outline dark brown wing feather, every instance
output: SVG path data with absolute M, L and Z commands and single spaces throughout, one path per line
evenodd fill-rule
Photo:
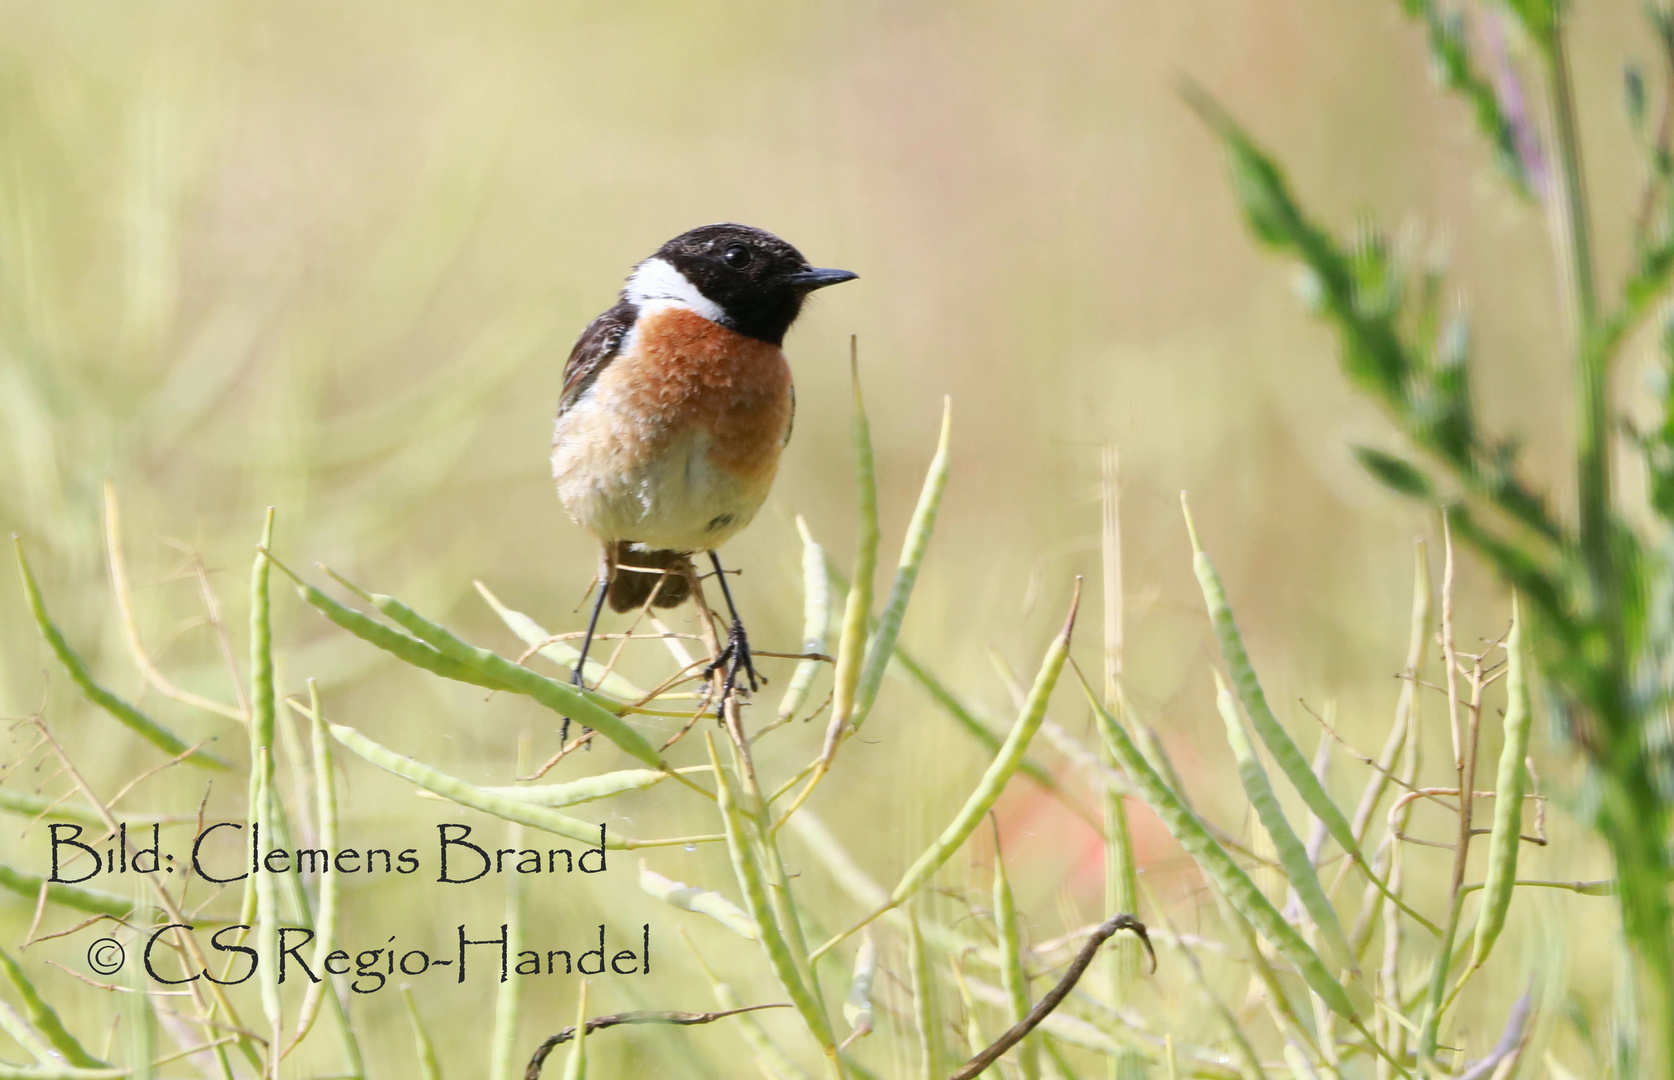
M 565 365 L 563 387 L 558 409 L 560 417 L 581 397 L 603 369 L 618 355 L 622 343 L 637 318 L 637 306 L 624 299 L 595 319 L 579 337 Z
M 654 607 L 677 607 L 689 597 L 693 572 L 689 557 L 684 553 L 667 550 L 636 550 L 632 542 L 618 541 L 606 548 L 610 571 L 607 596 L 613 611 L 622 612 L 640 609 L 649 601 Z

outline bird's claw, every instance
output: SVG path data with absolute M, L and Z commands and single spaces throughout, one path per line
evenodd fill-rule
M 731 625 L 727 642 L 713 662 L 702 671 L 702 680 L 708 682 L 716 671 L 725 671 L 721 694 L 716 705 L 716 717 L 718 721 L 724 720 L 726 702 L 740 690 L 739 675 L 743 675 L 747 681 L 750 694 L 757 691 L 762 680 L 754 667 L 752 654 L 742 622 L 735 619 Z

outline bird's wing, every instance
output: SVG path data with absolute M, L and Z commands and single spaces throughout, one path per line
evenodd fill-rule
M 583 395 L 599 374 L 619 353 L 621 345 L 637 318 L 637 307 L 624 299 L 595 319 L 579 337 L 565 365 L 563 386 L 558 411 L 560 417 Z

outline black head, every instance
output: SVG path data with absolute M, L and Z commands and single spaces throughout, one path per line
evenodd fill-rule
M 639 265 L 630 279 L 624 295 L 638 304 L 660 299 L 682 303 L 745 335 L 779 345 L 809 292 L 858 277 L 849 271 L 812 268 L 796 249 L 773 234 L 747 226 L 728 223 L 695 228 L 665 243 L 652 257 Z

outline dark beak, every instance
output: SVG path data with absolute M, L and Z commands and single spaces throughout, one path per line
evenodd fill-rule
M 822 268 L 809 268 L 804 270 L 785 275 L 782 280 L 803 291 L 811 291 L 856 279 L 859 275 L 845 270 Z

